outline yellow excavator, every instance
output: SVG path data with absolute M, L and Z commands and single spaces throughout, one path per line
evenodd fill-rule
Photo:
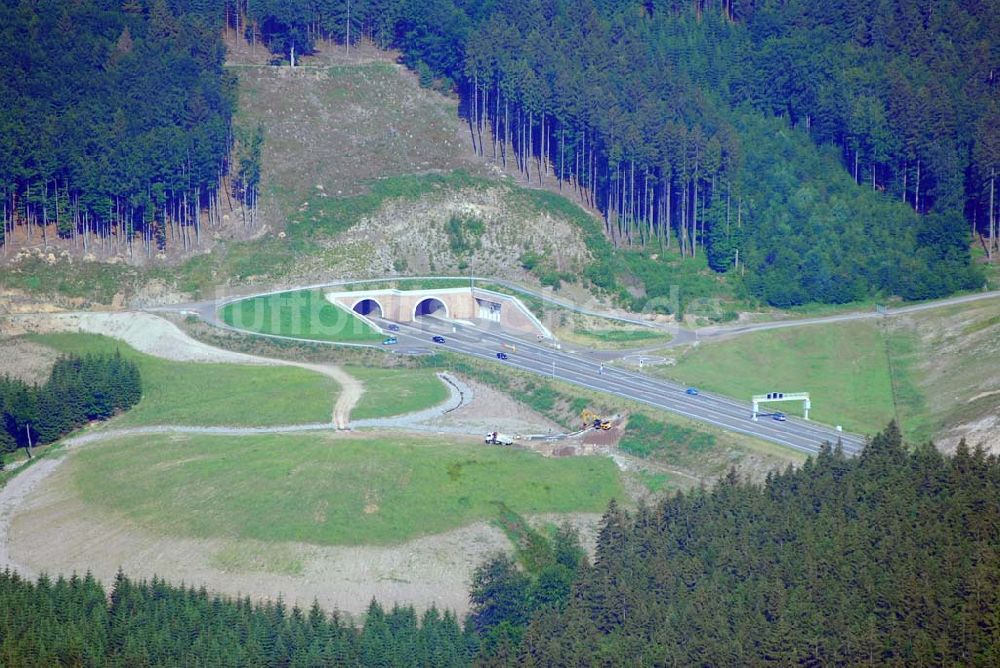
M 603 430 L 609 430 L 613 427 L 611 421 L 603 419 L 599 415 L 588 409 L 584 409 L 581 414 L 584 429 L 593 428 Z

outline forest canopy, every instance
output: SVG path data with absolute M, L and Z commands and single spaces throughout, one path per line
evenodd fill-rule
M 711 490 L 682 494 L 630 513 L 613 504 L 603 518 L 593 565 L 582 569 L 572 583 L 572 594 L 558 605 L 534 606 L 519 571 L 491 581 L 492 599 L 506 601 L 499 616 L 495 605 L 475 604 L 473 617 L 483 637 L 484 665 L 501 665 L 996 665 L 1000 650 L 1000 458 L 960 445 L 953 458 L 944 456 L 929 443 L 909 450 L 892 424 L 853 459 L 829 446 L 799 469 L 769 476 L 763 485 L 744 482 L 733 472 Z M 488 565 L 477 574 L 477 578 L 497 568 Z
M 551 185 L 602 214 L 606 234 L 622 252 L 596 258 L 584 280 L 630 299 L 623 285 L 643 285 L 646 300 L 665 297 L 674 258 L 727 275 L 751 297 L 782 307 L 812 302 L 841 303 L 883 294 L 921 300 L 983 285 L 969 250 L 970 230 L 991 258 L 1000 248 L 997 168 L 1000 164 L 1000 106 L 996 71 L 1000 58 L 1000 7 L 996 1 L 726 0 L 144 0 L 0 1 L 0 184 L 4 232 L 50 228 L 87 246 L 93 237 L 131 253 L 138 240 L 146 253 L 198 244 L 204 215 L 215 221 L 223 182 L 239 202 L 255 207 L 263 133 L 233 139 L 234 77 L 224 69 L 223 25 L 269 47 L 281 59 L 312 52 L 321 37 L 396 48 L 423 83 L 459 93 L 473 148 L 485 158 L 502 163 L 532 185 Z M 656 256 L 661 264 L 637 268 L 633 255 Z
M 124 358 L 117 352 L 113 355 L 64 356 L 58 359 L 52 369 L 48 380 L 43 385 L 30 385 L 18 379 L 0 375 L 0 454 L 20 448 L 48 444 L 91 421 L 108 419 L 134 406 L 142 398 L 142 385 L 139 371 L 135 363 Z
M 990 253 L 997 249 L 995 179 L 1000 153 L 996 66 L 1000 59 L 1000 9 L 995 2 L 864 2 L 857 0 L 768 2 L 632 0 L 624 2 L 560 0 L 353 0 L 295 0 L 279 3 L 234 1 L 232 14 L 248 12 L 247 34 L 264 39 L 277 52 L 309 52 L 320 35 L 342 40 L 367 36 L 383 46 L 396 46 L 423 81 L 459 91 L 477 152 L 513 166 L 531 183 L 558 182 L 604 215 L 608 236 L 625 248 L 674 248 L 685 257 L 704 256 L 717 272 L 747 271 L 750 294 L 782 307 L 811 301 L 844 302 L 880 293 L 921 299 L 979 286 L 983 280 L 970 262 L 967 229 L 981 233 Z
M 44 228 L 53 223 L 60 238 L 80 238 L 86 247 L 93 235 L 127 245 L 131 254 L 134 238 L 141 240 L 147 253 L 164 248 L 170 241 L 186 248 L 200 232 L 201 211 L 217 193 L 231 146 L 231 118 L 235 101 L 235 79 L 223 70 L 224 48 L 221 40 L 223 4 L 196 0 L 129 0 L 125 2 L 81 0 L 77 2 L 1 0 L 0 5 L 0 165 L 0 185 L 5 235 L 15 222 Z

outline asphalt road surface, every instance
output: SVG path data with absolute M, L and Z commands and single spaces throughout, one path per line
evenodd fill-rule
M 761 416 L 757 422 L 751 421 L 752 405 L 726 397 L 702 392 L 695 396 L 687 395 L 685 386 L 604 365 L 584 351 L 571 352 L 555 348 L 551 343 L 534 341 L 494 329 L 487 322 L 481 325 L 463 324 L 425 317 L 413 324 L 396 323 L 398 344 L 393 347 L 399 353 L 418 353 L 438 348 L 490 360 L 498 364 L 542 375 L 672 412 L 731 431 L 742 433 L 812 454 L 819 451 L 823 443 L 841 443 L 846 454 L 858 454 L 864 443 L 864 437 L 810 421 L 790 417 L 784 422 L 775 421 L 769 416 Z M 445 343 L 433 343 L 434 335 L 444 336 Z M 495 355 L 505 351 L 509 358 L 502 362 Z M 389 325 L 389 320 L 375 320 L 383 328 Z

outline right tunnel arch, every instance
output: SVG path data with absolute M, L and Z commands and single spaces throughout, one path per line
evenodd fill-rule
M 429 297 L 419 301 L 414 307 L 413 315 L 414 319 L 424 316 L 436 315 L 437 316 L 449 317 L 447 306 L 442 300 L 434 297 Z

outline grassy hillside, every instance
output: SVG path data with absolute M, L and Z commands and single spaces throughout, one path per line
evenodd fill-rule
M 119 350 L 139 366 L 143 387 L 143 398 L 133 409 L 114 420 L 114 426 L 166 425 L 229 426 L 267 426 L 331 421 L 334 401 L 340 389 L 338 384 L 326 376 L 300 368 L 182 362 L 173 362 L 141 353 L 116 340 L 98 335 L 72 333 L 33 335 L 32 339 L 62 352 L 81 355 Z
M 998 447 L 995 416 L 1000 415 L 1000 374 L 990 362 L 1000 350 L 1000 300 L 993 299 L 892 317 L 879 321 L 861 321 L 756 332 L 680 350 L 663 351 L 676 362 L 671 366 L 653 367 L 650 372 L 746 400 L 752 395 L 774 391 L 809 391 L 812 397 L 812 418 L 864 433 L 873 433 L 895 416 L 909 441 L 944 440 L 949 448 L 965 434 L 972 443 Z M 797 415 L 802 413 L 800 404 L 768 404 L 773 409 Z
M 861 322 L 765 331 L 743 335 L 727 340 L 690 347 L 677 356 L 675 366 L 655 367 L 657 373 L 693 385 L 748 401 L 751 395 L 772 392 L 810 392 L 812 403 L 811 418 L 831 424 L 840 424 L 847 430 L 873 434 L 893 417 L 892 387 L 885 344 L 880 328 L 869 320 Z M 801 404 L 769 404 L 767 408 L 801 416 Z
M 352 419 L 363 419 L 385 417 L 415 412 L 441 403 L 449 396 L 448 390 L 432 369 L 379 369 L 353 366 L 346 369 L 351 375 L 364 382 L 364 393 L 351 414 Z
M 895 376 L 905 381 L 896 383 L 897 404 L 910 440 L 939 439 L 952 448 L 960 437 L 967 437 L 971 445 L 980 444 L 998 450 L 1000 444 L 1000 368 L 994 362 L 1000 350 L 1000 298 L 892 318 L 887 329 Z
M 93 444 L 71 460 L 75 484 L 85 502 L 93 504 L 95 512 L 111 512 L 158 534 L 200 538 L 222 537 L 273 542 L 293 541 L 320 544 L 386 544 L 494 518 L 504 506 L 518 513 L 601 511 L 611 498 L 623 496 L 614 462 L 604 458 L 547 459 L 533 453 L 411 436 L 360 438 L 314 434 L 234 437 L 200 436 L 194 437 L 150 436 Z

